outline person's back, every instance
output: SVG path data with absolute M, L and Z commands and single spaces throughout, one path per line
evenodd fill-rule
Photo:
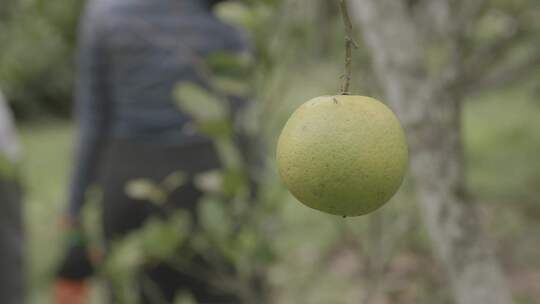
M 115 14 L 115 9 L 111 10 L 110 33 L 107 45 L 110 49 L 111 59 L 111 82 L 117 85 L 111 89 L 111 98 L 117 106 L 113 126 L 114 134 L 121 136 L 141 136 L 142 134 L 181 137 L 188 141 L 186 134 L 180 132 L 182 127 L 189 118 L 178 110 L 172 95 L 173 88 L 181 81 L 206 82 L 201 76 L 200 66 L 196 64 L 212 53 L 221 52 L 238 52 L 244 49 L 245 45 L 238 36 L 238 32 L 214 18 L 204 6 L 203 1 L 160 0 L 156 1 L 138 0 L 136 5 L 132 0 L 118 1 L 115 5 L 123 14 Z
M 135 138 L 151 137 L 158 140 L 164 137 L 173 137 L 177 140 L 190 141 L 189 134 L 182 133 L 182 127 L 190 118 L 178 110 L 172 95 L 173 89 L 179 82 L 186 81 L 196 82 L 205 85 L 200 63 L 208 55 L 221 52 L 241 52 L 246 50 L 246 45 L 238 31 L 221 22 L 210 13 L 206 1 L 195 0 L 97 0 L 90 9 L 89 18 L 86 23 L 88 27 L 95 27 L 96 36 L 87 37 L 89 43 L 94 43 L 101 55 L 94 59 L 83 56 L 82 60 L 96 60 L 93 66 L 97 69 L 106 69 L 103 73 L 108 79 L 103 79 L 103 98 L 99 100 L 103 107 L 111 107 L 109 122 L 112 136 Z
M 178 208 L 187 210 L 196 216 L 197 204 L 203 193 L 194 184 L 196 174 L 220 168 L 220 161 L 212 141 L 195 130 L 190 123 L 191 117 L 181 111 L 173 96 L 174 87 L 183 82 L 192 82 L 210 90 L 209 79 L 205 79 L 206 59 L 215 54 L 229 53 L 236 54 L 247 51 L 247 46 L 239 31 L 219 21 L 213 14 L 211 8 L 217 0 L 90 0 L 83 18 L 79 46 L 80 54 L 76 96 L 78 120 L 81 132 L 77 148 L 76 161 L 70 190 L 68 222 L 72 231 L 80 231 L 79 221 L 86 190 L 92 182 L 98 181 L 102 189 L 102 219 L 104 238 L 108 244 L 143 226 L 144 222 L 151 216 L 167 216 L 163 209 Z M 165 302 L 171 302 L 178 290 L 187 288 L 199 300 L 205 303 L 238 303 L 236 296 L 217 290 L 200 278 L 177 271 L 163 263 L 154 263 L 141 270 L 141 277 L 151 280 L 160 290 Z M 186 174 L 186 182 L 167 197 L 166 208 L 131 197 L 125 192 L 126 186 L 134 179 L 145 178 L 158 183 L 175 172 Z M 59 279 L 80 280 L 89 275 L 88 258 L 83 257 L 85 244 L 77 244 L 68 250 L 59 272 Z M 148 290 L 140 290 L 142 302 L 149 303 Z M 237 105 L 243 103 L 240 98 L 226 101 Z M 58 298 L 63 298 L 63 288 L 58 288 Z M 74 303 L 70 299 L 60 303 Z M 74 286 L 60 284 L 56 286 Z
M 105 138 L 118 138 L 146 142 L 154 142 L 168 144 L 186 144 L 210 141 L 189 128 L 190 117 L 181 112 L 173 96 L 174 87 L 181 82 L 194 82 L 209 87 L 203 71 L 205 58 L 210 55 L 224 52 L 237 53 L 246 52 L 248 47 L 240 32 L 218 20 L 210 11 L 211 0 L 90 0 L 82 25 L 82 37 L 80 41 L 79 72 L 77 95 L 77 112 L 81 127 L 81 138 L 78 149 L 78 168 L 75 173 L 71 196 L 72 212 L 77 213 L 83 198 L 83 192 L 95 174 L 95 163 Z

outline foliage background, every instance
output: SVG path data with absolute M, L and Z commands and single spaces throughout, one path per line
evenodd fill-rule
M 9 98 L 18 117 L 29 118 L 49 114 L 66 117 L 70 114 L 73 81 L 74 48 L 76 41 L 76 25 L 83 2 L 79 0 L 73 1 L 57 1 L 53 2 L 36 0 L 24 0 L 20 1 L 3 1 L 1 10 L 0 33 L 0 82 L 5 93 Z

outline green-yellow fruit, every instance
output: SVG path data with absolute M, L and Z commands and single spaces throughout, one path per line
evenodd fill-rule
M 402 127 L 393 112 L 382 103 L 372 98 L 361 96 L 338 95 L 317 97 L 305 103 L 294 112 L 287 122 L 279 138 L 277 149 L 277 159 L 280 175 L 290 192 L 301 202 L 309 207 L 332 214 L 346 216 L 357 216 L 369 213 L 377 209 L 387 202 L 399 189 L 406 171 L 408 156 L 408 151 L 405 137 Z

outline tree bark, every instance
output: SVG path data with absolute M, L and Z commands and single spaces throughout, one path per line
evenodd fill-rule
M 423 217 L 433 243 L 435 252 L 444 266 L 452 286 L 456 304 L 507 304 L 512 302 L 510 293 L 489 241 L 483 229 L 477 208 L 467 196 L 464 181 L 464 166 L 461 127 L 461 96 L 449 86 L 442 85 L 445 76 L 433 77 L 428 75 L 425 42 L 404 1 L 400 0 L 350 0 L 354 20 L 361 26 L 365 42 L 372 55 L 374 69 L 383 89 L 390 107 L 396 111 L 406 130 L 411 151 L 411 175 L 414 180 Z

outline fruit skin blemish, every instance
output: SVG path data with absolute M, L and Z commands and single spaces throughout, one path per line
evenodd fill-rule
M 397 118 L 389 108 L 378 100 L 369 97 L 349 95 L 319 96 L 301 105 L 291 116 L 279 136 L 276 155 L 279 173 L 283 181 L 293 196 L 306 206 L 331 214 L 350 217 L 367 214 L 383 206 L 398 190 L 406 172 L 408 161 L 408 150 L 404 132 Z

